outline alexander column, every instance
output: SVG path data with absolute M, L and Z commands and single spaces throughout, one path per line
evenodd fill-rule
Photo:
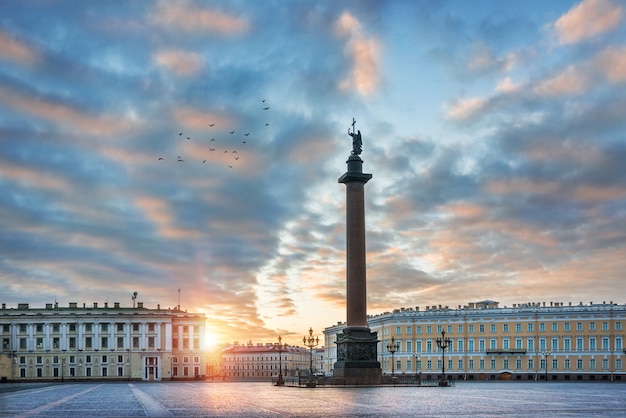
M 377 358 L 377 333 L 370 330 L 367 324 L 366 287 L 366 242 L 364 199 L 364 185 L 372 178 L 372 174 L 362 173 L 363 160 L 359 156 L 362 151 L 362 140 L 360 130 L 355 132 L 356 122 L 353 118 L 352 131 L 348 130 L 348 134 L 352 137 L 353 148 L 347 162 L 347 172 L 340 177 L 338 181 L 346 185 L 347 263 L 346 297 L 347 323 L 342 333 L 337 335 L 337 361 L 334 367 L 334 377 L 337 384 L 377 384 L 381 382 L 382 371 Z

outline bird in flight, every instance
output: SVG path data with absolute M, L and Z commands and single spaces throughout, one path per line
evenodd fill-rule
M 245 144 L 248 142 L 244 141 L 242 142 Z
M 181 132 L 180 131 L 179 136 L 182 136 L 183 133 Z
M 264 107 L 263 110 L 267 110 L 271 108 L 269 107 Z
M 209 124 L 210 127 L 212 127 L 216 124 L 214 122 L 213 124 Z
M 248 136 L 251 134 L 249 133 L 245 133 L 244 136 Z
M 224 153 L 227 153 L 229 151 L 225 150 Z
M 241 157 L 235 157 L 235 160 L 237 160 Z
M 230 134 L 234 134 L 235 131 L 233 130 L 234 131 L 230 131 Z
M 262 102 L 265 103 L 266 101 L 266 99 L 263 99 Z
M 206 159 L 202 161 L 204 162 L 202 163 L 206 163 Z
M 179 157 L 178 162 L 184 162 L 184 160 Z
M 212 137 L 210 141 L 215 141 L 214 137 L 213 139 Z
M 232 165 L 227 166 L 230 168 L 233 168 Z
M 265 126 L 269 126 L 269 123 L 266 123 Z
M 214 151 L 216 149 L 214 148 L 209 148 L 210 151 Z
M 188 140 L 190 140 L 190 137 L 187 137 Z
M 233 150 L 232 153 L 237 153 L 237 151 L 235 150 Z
M 159 156 L 158 160 L 164 160 L 164 158 L 160 157 Z

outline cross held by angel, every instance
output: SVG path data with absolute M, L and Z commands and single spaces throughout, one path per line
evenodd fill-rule
M 362 142 L 361 133 L 359 129 L 355 134 L 355 127 L 356 121 L 353 117 L 352 127 L 352 131 L 351 133 L 349 128 L 348 130 L 348 134 L 352 137 L 353 147 L 352 152 L 351 150 L 351 155 L 360 155 L 362 152 Z

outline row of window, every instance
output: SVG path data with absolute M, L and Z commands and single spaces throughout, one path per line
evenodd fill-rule
M 100 324 L 84 323 L 84 332 L 89 333 L 94 332 L 94 329 L 99 326 L 100 332 L 110 332 L 110 329 L 119 332 L 125 332 L 125 323 L 116 323 L 114 327 L 113 324 L 105 323 Z M 51 323 L 51 333 L 60 333 L 61 323 Z M 77 323 L 69 323 L 67 326 L 67 331 L 74 334 L 77 330 Z M 38 323 L 33 325 L 36 333 L 44 333 L 44 324 Z M 28 324 L 18 324 L 18 332 L 24 334 L 28 332 Z M 11 324 L 2 324 L 2 333 L 6 334 L 10 333 Z M 147 323 L 148 332 L 155 332 L 156 328 L 156 323 Z M 140 332 L 140 323 L 132 323 L 132 332 Z
M 433 370 L 433 360 L 422 361 L 420 360 L 416 361 L 417 370 L 414 370 L 412 360 L 407 360 L 405 370 L 407 372 L 428 370 L 427 371 Z M 587 360 L 588 370 L 596 370 L 598 363 L 596 359 L 592 358 Z M 571 358 L 562 359 L 563 370 L 571 370 L 572 364 Z M 535 371 L 535 360 L 531 358 L 526 361 L 528 371 Z M 552 370 L 559 370 L 560 360 L 555 357 L 551 362 L 551 366 Z M 576 369 L 580 370 L 584 370 L 584 359 L 575 359 Z M 602 370 L 609 370 L 609 359 L 604 358 L 600 362 Z M 515 369 L 521 372 L 523 364 L 522 359 L 515 359 Z M 621 370 L 623 365 L 621 357 L 615 360 L 615 370 Z M 457 361 L 457 371 L 465 371 L 463 358 Z M 510 363 L 509 359 L 502 359 L 502 369 L 510 370 Z M 454 360 L 447 360 L 446 370 L 450 371 L 454 371 Z M 403 364 L 402 360 L 396 360 L 395 370 L 401 373 Z M 490 359 L 490 370 L 497 370 L 497 359 Z M 471 358 L 468 362 L 468 371 L 473 371 L 475 367 L 475 361 Z M 479 359 L 478 364 L 479 370 L 485 370 L 485 359 Z M 546 359 L 540 359 L 539 366 L 539 370 L 545 370 L 546 366 Z M 385 360 L 383 364 L 385 370 L 390 369 L 390 360 Z M 442 360 L 436 360 L 437 370 L 441 370 Z M 423 369 L 423 362 L 427 368 Z
M 519 350 L 535 351 L 535 338 L 531 337 L 525 338 L 514 338 L 515 346 L 511 346 L 511 339 L 508 337 L 501 337 L 501 346 L 498 346 L 498 338 L 480 339 L 476 350 L 474 339 L 467 339 L 467 350 L 465 350 L 465 340 L 460 338 L 452 339 L 450 344 L 448 350 L 454 352 L 475 352 L 473 351 L 483 352 L 487 350 L 508 350 L 512 349 Z M 609 337 L 603 337 L 599 339 L 596 337 L 562 337 L 562 346 L 560 346 L 560 339 L 556 337 L 550 339 L 550 347 L 547 346 L 549 340 L 543 337 L 539 339 L 538 350 L 567 351 L 593 351 L 600 350 L 607 351 L 611 350 Z M 431 352 L 439 350 L 435 341 L 428 339 L 424 347 L 421 339 L 415 340 L 415 352 Z M 395 340 L 398 344 L 400 353 L 404 347 L 404 352 L 413 352 L 413 340 L 405 340 L 403 345 L 403 340 Z M 624 349 L 622 337 L 614 337 L 613 351 L 620 351 Z M 382 341 L 382 347 L 386 347 L 388 341 Z M 586 338 L 587 344 L 584 343 Z M 487 341 L 489 345 L 487 349 Z
M 110 338 L 104 335 L 97 340 L 93 337 L 84 337 L 84 349 L 115 349 L 109 346 Z M 41 350 L 48 349 L 61 349 L 61 337 L 52 337 L 49 341 L 51 347 L 45 347 L 44 342 L 44 337 L 34 337 L 35 349 Z M 18 338 L 18 350 L 28 350 L 33 348 L 28 347 L 28 337 Z M 67 337 L 67 347 L 70 349 L 77 349 L 77 337 Z M 118 349 L 124 349 L 125 345 L 125 337 L 115 337 L 115 344 Z M 8 351 L 11 349 L 10 338 L 2 338 L 2 351 Z M 132 336 L 132 348 L 140 349 L 140 336 Z M 156 337 L 147 337 L 147 347 L 151 349 L 155 348 Z M 98 340 L 100 345 L 96 347 Z
M 124 357 L 126 356 L 120 355 L 115 356 L 105 355 L 99 356 L 85 355 L 84 360 L 87 365 L 93 362 L 97 363 L 98 361 L 103 364 L 114 363 L 116 359 L 118 363 L 124 363 Z M 68 365 L 76 364 L 77 356 L 73 355 L 64 356 L 54 355 L 52 358 L 52 365 L 65 364 L 70 364 Z M 35 356 L 30 358 L 32 365 L 32 360 L 35 359 L 35 364 L 40 365 L 44 364 L 44 356 Z M 27 365 L 27 356 L 18 356 L 18 365 Z M 158 357 L 149 357 L 149 365 L 158 365 Z M 190 356 L 182 356 L 182 363 L 189 363 Z M 171 359 L 174 364 L 179 363 L 179 358 L 176 356 L 172 356 Z M 193 356 L 193 363 L 200 363 L 200 356 Z M 46 364 L 49 364 L 50 357 L 45 357 Z M 82 358 L 78 358 L 81 365 L 82 363 Z
M 564 332 L 571 331 L 570 322 L 552 322 L 550 332 L 559 332 L 559 324 L 562 324 Z M 413 334 L 413 326 L 395 326 L 395 335 L 402 335 L 404 330 L 405 334 Z M 528 322 L 526 325 L 526 332 L 535 332 L 535 322 Z M 600 324 L 600 330 L 605 331 L 609 331 L 609 321 L 602 321 Z M 595 320 L 588 323 L 588 331 L 594 331 L 598 330 Z M 510 332 L 510 323 L 502 323 L 502 332 L 506 333 Z M 622 331 L 622 321 L 615 321 L 614 324 L 615 331 Z M 467 324 L 467 330 L 469 334 L 475 333 L 475 324 Z M 576 322 L 575 327 L 576 331 L 584 331 L 583 322 Z M 423 325 L 415 325 L 415 334 L 423 334 Z M 542 322 L 538 324 L 539 326 L 539 332 L 546 332 L 547 328 L 546 323 Z M 515 332 L 523 332 L 523 327 L 522 323 L 515 323 Z M 447 325 L 445 329 L 447 334 L 453 334 L 454 330 L 454 325 Z M 456 325 L 456 331 L 459 335 L 464 333 L 464 325 Z M 425 328 L 425 334 L 432 334 L 434 329 L 432 325 L 427 325 Z M 478 333 L 485 333 L 486 328 L 485 324 L 478 324 Z M 498 324 L 492 323 L 489 328 L 491 333 L 496 333 Z M 444 325 L 436 325 L 436 333 L 439 334 L 444 330 Z M 388 335 L 389 331 L 386 327 L 382 335 Z

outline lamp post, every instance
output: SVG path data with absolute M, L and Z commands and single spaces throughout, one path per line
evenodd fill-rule
M 548 379 L 548 356 L 552 355 L 550 351 L 543 351 L 542 354 L 544 357 L 545 375 L 545 380 L 547 383 Z
M 447 386 L 447 382 L 445 378 L 445 350 L 449 347 L 452 342 L 450 338 L 445 338 L 445 331 L 441 331 L 441 338 L 437 338 L 436 341 L 437 346 L 442 350 L 442 370 L 441 379 L 438 386 Z
M 319 343 L 319 338 L 313 336 L 313 333 L 312 326 L 309 330 L 309 336 L 304 336 L 303 338 L 303 342 L 310 350 L 310 371 L 309 369 L 310 376 L 312 379 L 313 371 L 313 356 L 312 352 L 313 348 L 317 346 Z
M 66 357 L 65 355 L 61 355 L 60 357 L 61 363 L 61 381 L 64 382 L 64 365 Z
M 392 357 L 392 365 L 391 363 L 392 369 L 392 379 L 394 376 L 395 371 L 394 356 L 395 352 L 399 350 L 399 342 L 396 342 L 394 337 L 392 336 L 390 343 L 388 343 L 386 347 L 389 352 L 391 353 Z
M 283 353 L 285 346 L 286 348 L 286 344 L 282 344 L 282 339 L 280 335 L 278 337 L 278 343 L 277 350 L 279 354 L 279 372 L 277 381 L 276 386 L 284 386 L 284 381 L 282 373 L 282 351 Z

